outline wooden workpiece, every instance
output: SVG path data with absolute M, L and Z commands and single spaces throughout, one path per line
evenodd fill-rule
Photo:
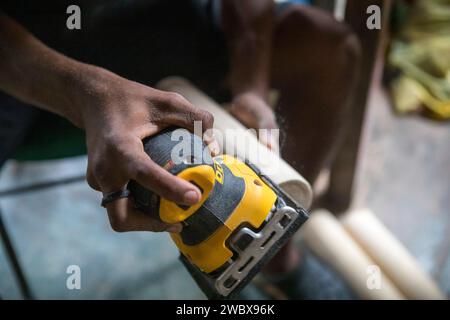
M 380 283 L 380 287 L 371 288 L 369 284 L 372 269 L 376 264 L 363 249 L 353 240 L 340 223 L 335 216 L 324 210 L 317 210 L 312 213 L 309 219 L 301 229 L 300 234 L 308 246 L 319 258 L 325 262 L 344 278 L 348 286 L 351 288 L 358 298 L 365 299 L 404 299 L 403 295 L 382 271 L 379 275 Z
M 312 200 L 312 191 L 308 182 L 295 170 L 275 153 L 259 143 L 257 137 L 253 134 L 223 108 L 183 78 L 175 77 L 171 77 L 163 80 L 158 84 L 158 88 L 169 91 L 173 91 L 181 94 L 194 105 L 208 111 L 214 115 L 214 128 L 220 131 L 215 135 L 223 153 L 231 154 L 247 160 L 254 164 L 266 175 L 281 187 L 296 203 L 304 208 L 309 208 Z M 221 133 L 225 138 L 217 137 Z
M 444 295 L 430 277 L 420 267 L 412 255 L 406 249 L 378 219 L 367 209 L 352 211 L 341 218 L 344 227 L 352 237 L 364 250 L 371 258 L 386 274 L 407 299 L 445 299 Z

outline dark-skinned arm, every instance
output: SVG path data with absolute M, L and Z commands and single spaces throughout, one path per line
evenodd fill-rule
M 63 55 L 48 47 L 8 16 L 0 12 L 0 89 L 25 102 L 60 115 L 66 118 L 86 132 L 88 155 L 87 179 L 91 187 L 106 194 L 121 190 L 131 178 L 165 198 L 181 204 L 194 204 L 200 200 L 200 192 L 196 187 L 161 168 L 148 157 L 143 148 L 142 139 L 156 133 L 167 126 L 174 125 L 193 130 L 193 120 L 202 121 L 204 131 L 212 127 L 213 119 L 210 114 L 195 107 L 178 94 L 158 90 L 123 78 L 107 70 L 80 62 Z M 108 215 L 113 229 L 117 231 L 129 231 L 138 230 L 179 232 L 182 225 L 169 225 L 158 221 L 136 211 L 129 199 L 121 199 L 107 205 Z

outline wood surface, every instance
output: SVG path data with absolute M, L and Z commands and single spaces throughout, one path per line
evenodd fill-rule
M 351 236 L 364 250 L 371 258 L 386 274 L 407 299 L 445 299 L 444 295 L 428 274 L 424 272 L 415 259 L 399 241 L 378 219 L 374 214 L 367 209 L 361 209 L 352 211 L 341 218 L 342 224 Z
M 185 79 L 177 77 L 171 77 L 162 80 L 158 85 L 160 89 L 179 93 L 196 106 L 212 113 L 214 117 L 214 128 L 219 130 L 215 134 L 223 153 L 234 155 L 247 160 L 255 165 L 266 175 L 281 187 L 297 204 L 307 209 L 311 205 L 312 199 L 312 190 L 308 182 L 295 170 L 275 153 L 271 151 L 260 143 L 255 135 L 247 130 L 243 125 L 215 102 L 195 87 Z M 221 133 L 224 138 L 220 137 Z
M 317 256 L 331 267 L 344 278 L 347 284 L 359 299 L 389 300 L 405 299 L 402 294 L 390 280 L 382 270 L 380 270 L 379 278 L 380 287 L 371 287 L 369 283 L 372 275 L 373 267 L 376 263 L 369 256 L 353 239 L 346 231 L 335 216 L 325 210 L 317 210 L 312 213 L 309 219 L 301 229 L 300 234 L 308 246 Z

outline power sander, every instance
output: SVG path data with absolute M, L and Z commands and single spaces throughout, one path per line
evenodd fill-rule
M 201 192 L 201 199 L 197 204 L 190 206 L 180 205 L 163 198 L 133 181 L 129 181 L 128 188 L 137 209 L 155 218 L 167 223 L 181 223 L 184 229 L 178 234 L 172 233 L 171 237 L 180 251 L 180 259 L 208 298 L 213 299 L 228 299 L 233 297 L 248 283 L 288 240 L 308 218 L 306 210 L 298 206 L 274 183 L 254 166 L 248 162 L 229 155 L 211 156 L 207 147 L 199 137 L 184 129 L 172 127 L 144 140 L 144 149 L 151 159 L 173 174 L 196 185 Z

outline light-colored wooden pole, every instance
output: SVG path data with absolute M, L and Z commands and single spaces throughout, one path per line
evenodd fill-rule
M 266 175 L 281 187 L 296 203 L 304 208 L 309 208 L 312 200 L 312 191 L 308 182 L 295 170 L 275 153 L 259 143 L 257 137 L 253 134 L 223 108 L 183 78 L 175 77 L 171 77 L 163 80 L 158 84 L 158 88 L 179 93 L 194 105 L 208 111 L 214 115 L 214 128 L 218 130 L 216 137 L 223 152 L 229 154 L 234 155 L 247 160 L 254 164 Z
M 356 242 L 364 249 L 371 258 L 386 274 L 405 296 L 407 299 L 445 299 L 444 295 L 428 274 L 423 271 L 414 258 L 407 250 L 377 218 L 367 209 L 352 211 L 341 218 L 343 224 L 345 228 Z
M 373 274 L 373 266 L 376 264 L 367 254 L 350 236 L 335 217 L 325 210 L 319 210 L 313 212 L 308 220 L 300 230 L 300 235 L 312 251 L 344 278 L 346 282 L 356 295 L 362 299 L 385 299 L 389 300 L 394 299 L 403 299 L 404 297 L 396 287 L 384 273 L 381 269 L 379 275 Z M 376 285 L 372 286 L 370 277 L 380 277 L 374 280 Z M 377 285 L 377 280 L 379 280 L 379 288 Z

